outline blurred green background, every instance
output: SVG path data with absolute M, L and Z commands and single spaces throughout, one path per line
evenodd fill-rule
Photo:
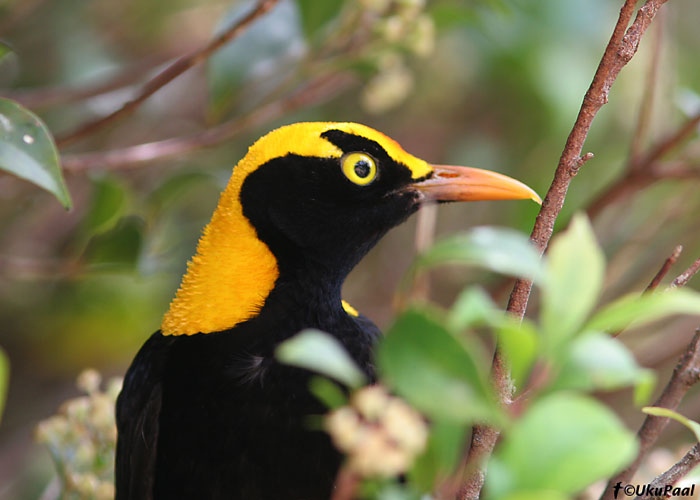
M 475 166 L 502 172 L 522 180 L 544 195 L 551 181 L 562 147 L 616 20 L 621 1 L 601 0 L 331 0 L 284 0 L 242 36 L 156 93 L 131 116 L 61 150 L 62 155 L 100 151 L 197 133 L 285 99 L 314 78 L 343 74 L 351 79 L 322 99 L 314 96 L 299 109 L 256 120 L 217 146 L 144 164 L 109 169 L 99 165 L 65 175 L 75 206 L 67 213 L 51 195 L 26 182 L 0 173 L 0 341 L 11 360 L 10 392 L 0 431 L 0 499 L 39 498 L 51 474 L 50 456 L 31 439 L 36 422 L 53 414 L 62 401 L 78 393 L 72 381 L 86 366 L 120 376 L 143 341 L 156 329 L 232 168 L 256 138 L 282 123 L 313 120 L 358 121 L 387 133 L 414 154 L 432 162 Z M 5 0 L 0 3 L 0 38 L 12 51 L 0 60 L 0 95 L 15 99 L 42 117 L 55 135 L 61 135 L 87 120 L 109 113 L 138 92 L 141 84 L 175 58 L 205 44 L 213 34 L 251 8 L 252 3 L 214 0 Z M 675 276 L 700 255 L 700 199 L 697 180 L 663 181 L 611 203 L 593 221 L 608 258 L 607 299 L 644 288 L 676 245 L 686 248 L 670 276 Z M 645 36 L 638 55 L 623 71 L 592 128 L 584 150 L 596 153 L 572 184 L 559 226 L 578 210 L 583 210 L 620 175 L 627 161 L 658 32 L 654 25 Z M 699 3 L 693 0 L 671 0 L 655 23 L 662 27 L 658 76 L 646 145 L 655 144 L 700 109 Z M 415 217 L 390 233 L 350 276 L 343 295 L 354 306 L 385 328 L 393 316 L 397 284 L 414 256 Z M 442 206 L 439 210 L 437 235 L 477 225 L 509 226 L 529 234 L 538 208 L 527 200 Z M 623 337 L 645 365 L 667 373 L 697 325 L 689 318 L 681 318 Z M 510 286 L 491 274 L 450 269 L 433 273 L 431 298 L 446 305 L 466 283 L 482 283 L 504 305 Z M 700 149 L 697 133 L 668 159 L 698 166 Z M 635 424 L 640 420 L 627 393 L 600 395 Z M 679 411 L 692 418 L 700 416 L 700 399 L 690 395 Z

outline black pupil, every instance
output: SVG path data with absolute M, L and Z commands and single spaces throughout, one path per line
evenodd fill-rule
M 360 160 L 354 165 L 354 170 L 357 176 L 361 178 L 366 178 L 370 173 L 371 168 L 369 164 L 366 160 Z

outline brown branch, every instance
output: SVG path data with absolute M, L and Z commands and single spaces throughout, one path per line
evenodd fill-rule
M 353 500 L 360 484 L 360 478 L 345 466 L 340 468 L 335 481 L 335 486 L 330 500 Z
M 647 0 L 639 10 L 633 24 L 628 27 L 636 6 L 636 0 L 625 0 L 611 37 L 582 104 L 577 119 L 567 140 L 554 175 L 554 179 L 544 200 L 530 238 L 540 252 L 544 252 L 552 235 L 555 222 L 563 206 L 569 184 L 589 155 L 582 158 L 581 153 L 593 120 L 600 108 L 607 102 L 610 89 L 622 68 L 628 63 L 636 52 L 642 36 L 659 8 L 667 0 Z M 472 435 L 472 443 L 467 460 L 470 464 L 477 464 L 477 470 L 468 477 L 458 495 L 461 500 L 478 499 L 485 477 L 484 464 L 491 454 L 499 435 L 499 430 L 486 426 L 475 426 Z M 492 365 L 492 378 L 497 394 L 504 404 L 508 403 L 514 390 L 507 365 L 497 348 Z M 521 319 L 525 313 L 532 285 L 531 281 L 517 280 L 511 294 L 507 311 Z
M 682 273 L 671 283 L 670 287 L 673 288 L 685 286 L 689 282 L 692 277 L 700 271 L 700 258 L 698 258 L 691 266 Z
M 661 268 L 654 277 L 650 283 L 645 290 L 645 294 L 646 293 L 650 292 L 657 288 L 661 281 L 666 275 L 670 269 L 676 262 L 680 255 L 683 249 L 682 245 L 677 245 L 671 255 L 667 258 Z
M 675 464 L 665 472 L 658 476 L 650 483 L 652 488 L 663 488 L 668 485 L 675 485 L 678 481 L 684 477 L 696 466 L 700 463 L 700 442 L 694 446 Z M 634 500 L 642 500 L 652 498 L 668 498 L 666 497 L 647 497 L 639 496 Z
M 700 380 L 700 327 L 680 358 L 667 385 L 653 406 L 667 408 L 673 410 L 677 408 L 686 392 L 696 383 Z M 639 452 L 635 460 L 625 469 L 609 480 L 600 500 L 613 500 L 613 486 L 619 482 L 627 483 L 631 479 L 669 421 L 668 417 L 659 417 L 651 415 L 647 415 L 637 434 L 639 443 Z
M 256 20 L 277 4 L 279 0 L 260 0 L 254 9 L 204 46 L 187 55 L 180 58 L 146 83 L 138 96 L 127 102 L 121 107 L 108 115 L 81 125 L 77 129 L 56 138 L 56 143 L 60 146 L 65 146 L 97 131 L 114 121 L 133 112 L 145 100 L 168 83 L 192 67 L 204 61 L 224 45 L 242 33 Z
M 434 243 L 436 230 L 437 216 L 437 205 L 431 204 L 421 208 L 417 215 L 416 229 L 415 234 L 415 248 L 416 254 L 420 254 L 428 249 Z M 410 297 L 411 301 L 427 301 L 430 294 L 430 276 L 429 272 L 424 272 L 416 276 L 413 281 L 410 293 Z
M 70 103 L 108 93 L 134 84 L 144 78 L 144 73 L 154 66 L 158 66 L 166 62 L 162 57 L 160 58 L 148 58 L 124 69 L 118 71 L 107 79 L 80 87 L 68 87 L 58 86 L 13 90 L 0 90 L 0 96 L 15 100 L 26 107 L 34 109 Z
M 354 81 L 349 75 L 341 74 L 318 78 L 284 99 L 274 101 L 257 109 L 242 117 L 238 117 L 207 130 L 195 134 L 101 152 L 66 155 L 62 156 L 62 166 L 67 172 L 78 173 L 97 168 L 112 169 L 140 166 L 149 162 L 188 154 L 200 149 L 216 145 L 243 131 L 279 117 L 291 111 L 320 103 L 333 97 L 348 88 Z
M 679 146 L 693 134 L 695 133 L 700 122 L 700 111 L 687 120 L 673 133 L 661 141 L 644 156 L 636 161 L 631 157 L 621 177 L 609 186 L 590 203 L 586 210 L 589 217 L 595 218 L 608 206 L 633 193 L 646 187 L 657 180 L 666 178 L 671 179 L 698 178 L 700 174 L 700 168 L 689 168 L 667 169 L 660 165 L 659 161 L 672 150 Z

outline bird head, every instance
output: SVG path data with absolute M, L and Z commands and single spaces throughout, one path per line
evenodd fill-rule
M 480 169 L 430 164 L 406 152 L 392 139 L 366 126 L 353 123 L 294 123 L 275 130 L 259 139 L 235 168 L 212 219 L 206 228 L 177 295 L 163 321 L 163 333 L 190 334 L 224 330 L 256 315 L 280 276 L 288 276 L 314 269 L 326 278 L 341 281 L 386 231 L 401 223 L 425 202 L 440 202 L 508 199 L 530 199 L 540 202 L 538 195 L 529 187 L 507 176 Z

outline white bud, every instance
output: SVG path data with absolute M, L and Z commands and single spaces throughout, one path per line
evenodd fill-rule
M 362 388 L 353 395 L 352 400 L 352 404 L 366 420 L 375 420 L 382 412 L 389 402 L 389 395 L 383 386 L 377 385 L 373 385 Z
M 354 410 L 346 406 L 335 410 L 328 415 L 325 420 L 325 428 L 330 435 L 335 445 L 342 451 L 346 452 L 352 450 L 360 436 L 362 425 L 359 416 Z
M 91 394 L 98 391 L 101 381 L 101 376 L 97 370 L 91 369 L 87 369 L 82 372 L 78 377 L 76 383 L 77 387 L 87 393 Z
M 421 415 L 402 400 L 397 398 L 392 398 L 381 419 L 381 425 L 397 444 L 411 453 L 418 453 L 423 450 L 427 442 L 428 432 L 427 426 Z

